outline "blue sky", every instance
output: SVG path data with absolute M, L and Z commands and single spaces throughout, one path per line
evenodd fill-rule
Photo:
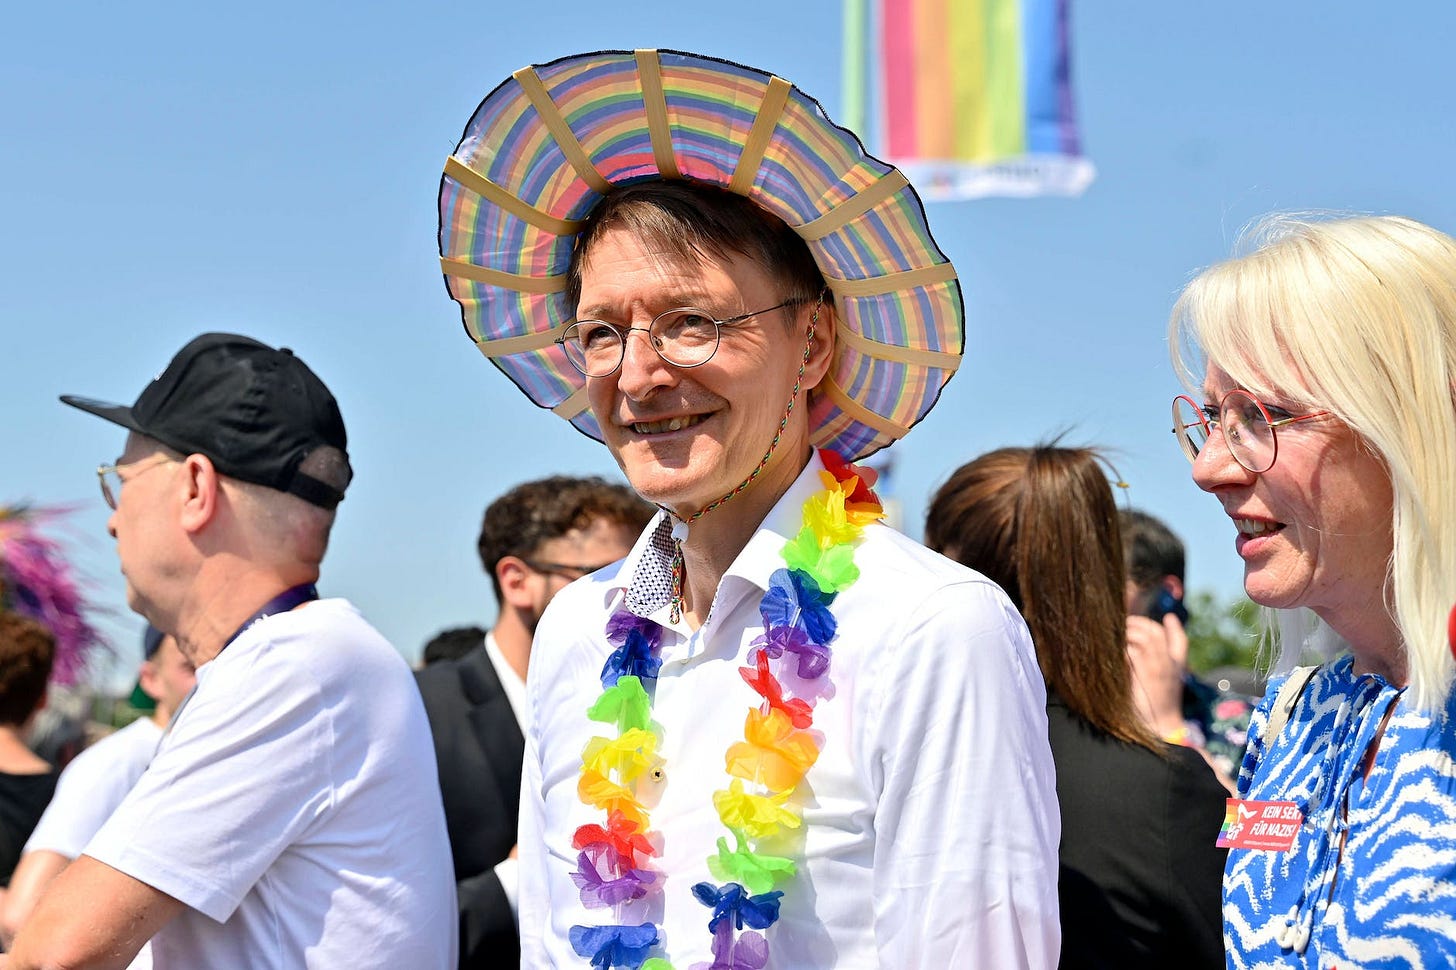
M 840 5 L 834 0 L 693 5 L 643 0 L 630 5 L 461 3 L 28 3 L 9 12 L 0 52 L 0 502 L 77 503 L 67 542 L 128 659 L 141 623 L 127 611 L 93 468 L 121 452 L 121 430 L 55 402 L 61 392 L 128 402 L 186 340 L 204 330 L 233 330 L 292 347 L 330 383 L 346 415 L 357 479 L 342 510 L 321 587 L 354 599 L 409 659 L 441 627 L 490 620 L 495 607 L 473 545 L 483 505 L 514 482 L 556 472 L 618 474 L 605 450 L 527 402 L 466 340 L 437 270 L 435 194 L 442 166 L 475 104 L 514 68 L 582 50 L 663 46 L 720 55 L 784 75 L 838 113 Z M 960 272 L 968 310 L 968 359 L 929 418 L 895 449 L 894 491 L 916 536 L 927 497 L 959 463 L 996 446 L 1028 443 L 1066 429 L 1068 442 L 1103 444 L 1131 488 L 1126 499 L 1168 519 L 1190 544 L 1190 586 L 1232 597 L 1241 589 L 1232 529 L 1213 500 L 1196 490 L 1169 433 L 1168 402 L 1178 390 L 1166 357 L 1165 317 L 1180 287 L 1196 269 L 1225 256 L 1243 224 L 1274 209 L 1332 209 L 1404 214 L 1456 231 L 1456 128 L 1451 119 L 1456 6 L 1433 2 L 1346 7 L 1314 2 L 1139 3 L 1081 1 L 1073 11 L 1074 74 L 1085 147 L 1100 175 L 1083 198 L 934 203 L 927 208 L 933 232 Z

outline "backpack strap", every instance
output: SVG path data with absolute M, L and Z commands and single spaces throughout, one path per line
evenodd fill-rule
M 1264 745 L 1266 751 L 1283 729 L 1299 699 L 1319 666 L 1297 666 L 1280 688 L 1276 696 L 1270 712 L 1264 735 Z

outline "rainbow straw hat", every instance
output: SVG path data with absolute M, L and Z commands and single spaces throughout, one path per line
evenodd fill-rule
M 777 76 L 734 63 L 691 53 L 649 50 L 590 52 L 519 70 L 486 97 L 471 118 L 441 180 L 439 246 L 449 294 L 461 305 L 465 329 L 481 350 L 534 401 L 600 441 L 601 432 L 586 403 L 585 380 L 554 342 L 574 319 L 564 293 L 566 269 L 581 222 L 613 186 L 651 179 L 689 179 L 714 184 L 745 196 L 783 220 L 806 241 L 837 302 L 837 352 L 831 372 L 810 396 L 814 443 L 854 460 L 895 442 L 926 414 L 961 361 L 964 311 L 955 271 L 929 233 L 920 199 L 899 170 L 868 155 L 856 135 L 831 123 L 817 102 Z

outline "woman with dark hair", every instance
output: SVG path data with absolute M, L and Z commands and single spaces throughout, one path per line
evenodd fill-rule
M 1216 847 L 1227 794 L 1198 752 L 1162 742 L 1137 714 L 1126 647 L 1125 576 L 1116 506 L 1098 454 L 1091 449 L 1044 446 L 993 450 L 958 469 L 932 500 L 925 529 L 926 545 L 990 577 L 1004 588 L 1028 622 L 1047 689 L 1047 711 L 1062 819 L 1059 888 L 1063 933 L 1061 968 L 1222 968 L 1220 887 L 1225 851 Z
M 24 740 L 24 730 L 44 702 L 55 649 L 54 636 L 38 622 L 0 608 L 0 886 L 7 886 L 24 844 L 50 800 L 58 776 L 52 766 L 29 749 Z

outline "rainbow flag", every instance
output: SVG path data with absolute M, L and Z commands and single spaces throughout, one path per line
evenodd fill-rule
M 1229 847 L 1232 841 L 1237 838 L 1242 822 L 1238 808 L 1239 800 L 1235 798 L 1228 798 L 1226 802 L 1226 813 L 1215 845 L 1224 848 Z
M 853 130 L 870 133 L 870 150 L 901 168 L 925 199 L 944 200 L 991 196 L 1080 195 L 1095 177 L 1094 165 L 1082 155 L 1073 108 L 1069 65 L 1068 0 L 845 0 L 844 78 L 846 123 Z

